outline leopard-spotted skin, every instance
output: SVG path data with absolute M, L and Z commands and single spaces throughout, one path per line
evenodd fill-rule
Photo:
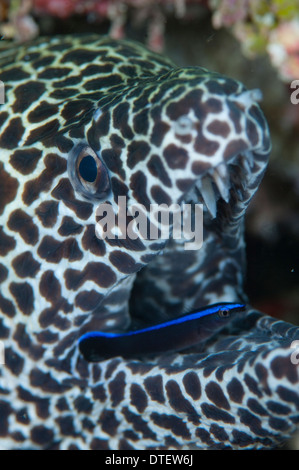
M 259 184 L 266 166 L 270 147 L 267 125 L 256 101 L 257 92 L 249 92 L 238 82 L 198 67 L 180 68 L 135 43 L 86 35 L 41 39 L 22 47 L 2 44 L 0 55 L 0 78 L 5 84 L 5 104 L 0 107 L 0 199 L 1 309 L 0 338 L 5 347 L 5 364 L 0 367 L 0 426 L 1 446 L 10 449 L 131 449 L 196 447 L 201 448 L 271 448 L 292 434 L 299 419 L 298 367 L 290 362 L 291 342 L 299 337 L 298 328 L 274 320 L 250 309 L 234 318 L 224 333 L 189 351 L 127 360 L 118 357 L 96 363 L 87 363 L 78 351 L 78 339 L 87 331 L 126 328 L 132 318 L 138 323 L 170 317 L 219 301 L 247 301 L 243 289 L 244 263 L 243 219 L 246 208 Z M 118 196 L 126 196 L 128 203 L 137 202 L 148 208 L 151 203 L 204 202 L 204 240 L 202 248 L 196 251 L 184 251 L 184 240 L 100 239 L 95 236 L 95 212 L 100 203 L 107 202 L 118 212 Z M 82 177 L 81 161 L 89 154 L 98 167 L 97 179 Z

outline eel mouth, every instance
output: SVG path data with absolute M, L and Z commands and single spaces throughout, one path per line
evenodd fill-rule
M 206 172 L 203 177 L 199 178 L 188 192 L 183 197 L 184 202 L 194 204 L 199 203 L 203 204 L 204 221 L 213 220 L 228 224 L 231 219 L 243 215 L 251 198 L 255 192 L 262 176 L 258 177 L 261 172 L 256 165 L 256 154 L 251 150 L 246 150 L 233 156 L 228 160 L 220 163 Z
M 265 155 L 256 153 L 251 149 L 245 149 L 205 172 L 183 196 L 183 203 L 194 205 L 203 204 L 203 241 L 201 249 L 185 251 L 183 241 L 171 238 L 161 252 L 138 273 L 133 285 L 129 302 L 131 319 L 140 327 L 153 322 L 165 320 L 220 301 L 243 301 L 247 299 L 243 291 L 243 280 L 245 259 L 243 237 L 243 227 L 244 215 L 250 200 L 258 187 L 266 166 Z
M 218 302 L 226 302 L 245 301 L 240 294 L 241 290 L 240 273 L 243 269 L 243 251 L 242 236 L 236 236 L 235 228 L 242 226 L 244 212 L 251 197 L 257 188 L 260 179 L 261 169 L 258 163 L 258 158 L 252 150 L 245 150 L 222 162 L 204 173 L 183 196 L 183 203 L 203 205 L 203 228 L 207 236 L 203 241 L 203 248 L 187 251 L 184 247 L 184 240 L 176 240 L 172 237 L 167 241 L 163 250 L 159 252 L 134 276 L 130 276 L 126 279 L 128 291 L 127 302 L 124 306 L 126 323 L 111 328 L 113 332 L 144 328 Z M 223 263 L 235 265 L 235 272 L 221 268 Z
M 270 148 L 267 126 L 262 115 L 254 107 L 252 112 L 246 111 L 242 124 L 244 129 L 223 145 L 223 154 L 217 153 L 210 160 L 201 154 L 190 155 L 191 168 L 196 168 L 196 174 L 191 173 L 191 180 L 186 178 L 185 189 L 176 200 L 177 192 L 172 195 L 178 204 L 190 204 L 192 209 L 197 204 L 202 204 L 202 231 L 203 235 L 202 246 L 189 250 L 185 249 L 186 238 L 176 239 L 170 231 L 168 240 L 149 241 L 147 255 L 141 255 L 140 259 L 144 264 L 142 268 L 127 276 L 111 290 L 111 294 L 104 299 L 93 322 L 84 330 L 103 330 L 118 331 L 145 327 L 219 302 L 246 302 L 247 298 L 243 288 L 245 259 L 245 246 L 243 237 L 244 217 L 248 205 L 259 185 L 267 165 Z M 121 291 L 124 293 L 122 301 L 115 306 L 115 299 Z M 248 108 L 252 103 L 252 97 L 246 94 L 248 101 Z M 115 309 L 112 317 L 109 312 L 111 303 Z M 96 329 L 95 324 L 98 320 L 102 326 Z
M 255 155 L 251 150 L 247 150 L 232 157 L 226 162 L 219 163 L 216 167 L 207 171 L 203 177 L 198 179 L 190 190 L 184 195 L 184 201 L 194 203 L 202 203 L 204 212 L 210 219 L 214 219 L 224 211 L 224 206 L 226 217 L 233 213 L 237 205 L 243 204 L 247 206 L 250 198 L 249 192 L 253 194 L 259 183 L 256 183 L 256 188 L 252 187 L 253 172 L 255 164 Z

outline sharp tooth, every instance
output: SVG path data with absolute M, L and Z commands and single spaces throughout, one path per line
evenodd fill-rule
M 208 176 L 207 176 L 202 179 L 201 183 L 201 187 L 200 189 L 202 197 L 206 205 L 208 210 L 213 218 L 215 218 L 217 213 L 216 200 L 215 194 L 212 186 L 210 177 Z
M 212 174 L 213 179 L 217 187 L 222 198 L 227 202 L 229 202 L 230 196 L 229 187 L 230 189 L 230 184 L 229 177 L 226 165 L 222 163 L 215 168 Z
M 227 180 L 228 178 L 228 171 L 227 164 L 223 162 L 224 163 L 221 163 L 215 168 L 221 177 L 223 179 Z

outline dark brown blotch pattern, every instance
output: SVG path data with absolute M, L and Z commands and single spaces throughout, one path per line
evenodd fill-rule
M 83 258 L 83 254 L 79 247 L 78 243 L 76 239 L 72 237 L 67 238 L 65 241 L 61 242 L 52 237 L 47 235 L 42 240 L 38 248 L 38 255 L 43 259 L 49 262 L 57 264 L 64 258 L 70 261 L 74 261 L 79 260 Z
M 167 164 L 170 169 L 185 169 L 189 159 L 187 151 L 183 148 L 178 147 L 174 144 L 170 144 L 164 149 L 163 153 L 163 157 L 164 157 Z
M 38 127 L 34 127 L 34 128 L 30 133 L 25 142 L 26 147 L 27 146 L 31 146 L 33 143 L 38 142 L 42 142 L 45 147 L 47 147 L 47 139 L 51 136 L 55 136 L 55 135 L 58 131 L 60 127 L 60 123 L 59 120 L 55 118 L 43 125 Z
M 151 202 L 147 194 L 147 179 L 143 172 L 141 171 L 137 171 L 131 176 L 130 181 L 130 188 L 132 189 L 133 195 L 137 202 L 145 206 L 146 209 L 149 210 Z
M 184 438 L 187 442 L 191 437 L 191 436 L 186 424 L 183 420 L 175 415 L 161 414 L 156 412 L 152 412 L 150 417 L 154 424 L 161 428 L 169 430 L 173 435 Z
M 144 161 L 149 153 L 150 152 L 150 148 L 149 144 L 145 141 L 139 140 L 134 140 L 130 145 L 129 143 L 128 149 L 127 164 L 130 169 L 132 169 L 140 162 Z
M 49 200 L 51 201 L 45 201 L 40 204 L 35 210 L 35 212 L 43 226 L 49 228 L 54 226 L 56 222 L 58 214 L 58 203 L 57 201 L 53 201 Z
M 147 406 L 148 402 L 147 396 L 143 389 L 142 389 L 140 385 L 136 384 L 132 384 L 130 388 L 130 401 L 131 403 L 136 409 L 139 413 L 143 413 L 145 410 Z
M 0 283 L 4 282 L 7 279 L 8 275 L 8 271 L 7 267 L 5 267 L 1 262 L 0 265 Z
M 13 152 L 10 158 L 10 162 L 13 167 L 20 173 L 24 175 L 28 175 L 32 173 L 35 169 L 38 162 L 42 155 L 42 153 L 40 150 L 33 148 L 27 149 L 18 149 Z
M 78 293 L 75 299 L 75 305 L 84 311 L 91 311 L 95 309 L 100 303 L 103 300 L 104 296 L 94 290 L 89 290 L 91 291 L 83 291 Z
M 150 140 L 152 144 L 158 147 L 160 147 L 162 143 L 165 136 L 169 130 L 170 126 L 159 119 L 155 119 L 153 128 Z
M 21 374 L 24 366 L 24 362 L 25 362 L 24 358 L 22 357 L 11 348 L 9 347 L 5 349 L 5 367 L 6 367 L 11 371 L 13 375 L 18 376 Z
M 151 174 L 159 179 L 164 186 L 171 187 L 172 183 L 166 170 L 159 156 L 157 155 L 152 155 L 149 160 L 147 164 L 148 169 Z
M 110 267 L 103 263 L 99 262 L 89 262 L 82 271 L 74 269 L 67 269 L 64 275 L 67 288 L 71 290 L 77 290 L 88 280 L 95 282 L 99 286 L 105 288 L 109 287 L 114 284 L 116 280 L 116 276 Z
M 21 84 L 14 90 L 15 98 L 15 102 L 13 108 L 14 113 L 24 113 L 27 109 L 27 108 L 31 106 L 33 102 L 37 102 L 46 91 L 46 87 L 44 83 L 37 81 L 32 80 L 25 83 L 26 84 Z
M 229 135 L 230 131 L 230 127 L 229 126 L 226 122 L 215 119 L 215 120 L 210 123 L 207 127 L 207 129 L 210 133 L 221 136 L 221 137 L 225 138 Z
M 206 394 L 210 401 L 215 404 L 218 408 L 222 408 L 226 410 L 230 410 L 230 406 L 229 402 L 222 389 L 218 383 L 213 381 L 210 381 L 207 385 L 205 389 Z
M 204 415 L 205 416 L 209 419 L 216 421 L 220 421 L 224 423 L 233 424 L 235 423 L 235 419 L 233 415 L 229 414 L 227 411 L 221 409 L 216 406 L 206 403 L 201 404 L 201 409 Z
M 2 162 L 0 162 L 0 182 L 1 180 L 0 189 L 0 216 L 4 211 L 5 207 L 12 201 L 16 198 L 17 190 L 20 183 L 6 171 Z
M 158 185 L 153 185 L 151 189 L 151 195 L 156 204 L 160 205 L 161 204 L 165 204 L 169 206 L 174 202 L 166 192 Z
M 113 124 L 116 129 L 119 129 L 123 137 L 130 140 L 134 137 L 133 133 L 128 123 L 129 122 L 130 104 L 125 102 L 118 105 L 114 108 L 113 115 Z
M 169 405 L 178 413 L 182 413 L 186 414 L 188 419 L 194 424 L 199 424 L 199 416 L 196 410 L 191 404 L 184 396 L 178 383 L 173 380 L 169 380 L 166 384 L 165 388 L 167 396 L 169 401 Z
M 151 439 L 155 441 L 156 439 L 156 435 L 152 430 L 150 427 L 150 423 L 148 423 L 148 420 L 142 419 L 142 415 L 139 414 L 141 413 L 135 413 L 130 410 L 129 410 L 127 406 L 123 406 L 122 413 L 127 422 L 132 426 L 133 430 L 143 437 L 145 439 Z
M 125 373 L 122 371 L 116 375 L 114 379 L 109 382 L 108 387 L 109 392 L 111 401 L 113 407 L 116 407 L 124 398 L 125 388 L 126 384 L 126 380 Z
M 2 227 L 0 227 L 0 255 L 3 256 L 4 256 L 15 248 L 16 244 L 15 238 L 10 236 L 5 233 Z
M 27 252 L 22 253 L 16 257 L 12 260 L 12 266 L 14 269 L 16 274 L 21 278 L 27 278 L 25 277 L 35 278 L 36 275 L 40 268 L 41 264 L 37 261 L 34 258 L 31 252 L 29 251 L 25 251 Z
M 68 178 L 62 178 L 55 188 L 52 190 L 51 194 L 54 198 L 62 201 L 68 207 L 75 212 L 76 215 L 81 219 L 85 220 L 89 218 L 91 214 L 93 209 L 93 205 L 87 202 L 76 199 L 73 188 Z
M 109 255 L 109 259 L 113 265 L 114 266 L 116 267 L 118 271 L 127 274 L 131 274 L 136 272 L 141 269 L 143 265 L 139 263 L 136 262 L 134 258 L 130 255 L 121 251 L 117 250 L 115 250 Z
M 201 129 L 198 129 L 197 135 L 196 137 L 194 146 L 196 151 L 201 154 L 205 156 L 214 156 L 217 151 L 219 147 L 219 143 L 213 140 L 210 140 L 204 136 Z
M 120 158 L 121 150 L 121 149 L 116 147 L 112 149 L 106 149 L 102 151 L 101 156 L 108 169 L 112 172 L 119 175 L 124 181 L 125 177 L 125 172 Z
M 247 143 L 244 140 L 240 139 L 237 139 L 233 140 L 228 143 L 224 152 L 224 158 L 227 158 L 232 157 L 239 154 L 243 151 L 247 149 L 248 147 Z
M 89 251 L 96 256 L 104 256 L 106 251 L 106 247 L 105 242 L 96 236 L 95 227 L 94 225 L 87 225 L 84 231 L 84 233 L 81 241 L 84 251 L 87 252 Z
M 12 301 L 8 299 L 5 297 L 0 293 L 0 309 L 2 313 L 10 318 L 14 317 L 16 313 L 16 309 Z
M 29 122 L 34 123 L 38 123 L 43 121 L 57 114 L 58 114 L 59 110 L 58 106 L 53 104 L 51 104 L 45 101 L 42 101 L 39 105 L 35 107 L 35 109 L 30 112 L 27 118 Z
M 22 196 L 23 201 L 26 205 L 30 205 L 34 201 L 39 198 L 41 193 L 50 189 L 56 177 L 66 172 L 66 167 L 67 163 L 65 159 L 55 154 L 49 154 L 45 156 L 44 161 L 45 169 L 41 172 L 37 178 L 28 181 L 24 186 L 24 190 Z
M 33 222 L 31 217 L 25 212 L 21 209 L 16 209 L 18 210 L 13 211 L 10 216 L 8 220 L 7 224 L 10 230 L 14 231 L 20 234 L 20 235 L 26 243 L 33 246 L 38 242 L 39 236 L 39 231 L 37 225 Z
M 110 123 L 111 117 L 109 112 L 103 112 L 103 114 L 97 119 L 98 120 L 93 122 L 87 134 L 87 139 L 89 143 L 95 151 L 99 151 L 100 149 L 100 142 L 102 137 L 107 135 L 109 133 L 110 127 Z M 71 134 L 71 135 L 75 137 L 75 135 Z M 82 138 L 86 138 L 83 136 L 82 134 Z
M 114 410 L 105 409 L 101 414 L 99 418 L 101 423 L 102 430 L 111 436 L 116 436 L 117 432 L 117 429 L 120 423 L 116 418 Z
M 292 362 L 289 357 L 290 356 L 283 357 L 285 356 L 278 356 L 273 359 L 271 363 L 271 369 L 275 377 L 279 379 L 285 378 L 288 381 L 293 384 L 296 384 L 298 381 L 298 368 Z
M 203 91 L 198 89 L 192 91 L 188 93 L 180 100 L 176 100 L 169 105 L 166 110 L 168 115 L 172 120 L 176 120 L 181 116 L 188 115 L 189 111 L 194 108 L 196 114 L 199 119 L 205 117 L 206 111 L 200 111 L 200 107 Z
M 244 396 L 245 392 L 241 382 L 235 377 L 235 378 L 230 379 L 232 380 L 227 384 L 227 390 L 230 400 L 237 403 L 242 403 Z
M 146 135 L 148 131 L 149 127 L 149 125 L 148 110 L 144 109 L 135 115 L 133 119 L 133 126 L 134 130 L 137 134 L 141 134 Z
M 74 221 L 71 217 L 67 216 L 66 215 L 63 219 L 61 224 L 58 230 L 58 232 L 61 236 L 68 237 L 72 235 L 77 235 L 81 233 L 83 229 L 83 225 L 80 224 Z
M 11 282 L 9 288 L 12 295 L 15 299 L 19 309 L 24 315 L 29 315 L 33 312 L 34 306 L 34 294 L 33 290 L 31 286 L 28 282 L 16 283 L 18 282 Z
M 159 403 L 163 403 L 165 402 L 165 398 L 163 388 L 163 379 L 161 375 L 155 375 L 157 376 L 152 376 L 145 379 L 144 381 L 144 385 L 147 392 L 153 401 L 157 401 Z
M 187 373 L 186 373 L 183 378 L 183 384 L 187 393 L 193 400 L 197 400 L 200 398 L 201 394 L 201 385 L 198 376 L 195 372 L 191 371 Z

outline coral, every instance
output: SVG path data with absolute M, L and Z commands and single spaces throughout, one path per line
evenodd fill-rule
M 200 6 L 206 2 L 202 0 L 160 0 L 154 2 L 150 0 L 14 0 L 9 4 L 4 0 L 0 0 L 0 8 L 2 4 L 5 11 L 5 18 L 1 13 L 0 9 L 0 20 L 7 21 L 7 24 L 0 26 L 0 31 L 7 37 L 13 37 L 21 42 L 35 37 L 38 33 L 38 29 L 36 24 L 31 15 L 38 19 L 46 15 L 65 20 L 74 15 L 81 15 L 85 17 L 86 24 L 98 21 L 109 20 L 111 25 L 110 30 L 110 35 L 114 38 L 118 39 L 125 36 L 124 28 L 129 16 L 134 27 L 143 27 L 146 25 L 148 37 L 148 45 L 152 50 L 161 51 L 164 45 L 164 30 L 167 17 L 173 15 L 180 19 L 186 17 L 186 8 L 188 4 Z M 195 17 L 199 15 L 195 11 Z M 192 11 L 192 16 L 194 19 L 194 14 Z
M 199 17 L 203 9 L 207 7 L 212 11 L 212 24 L 215 29 L 223 27 L 228 28 L 240 42 L 244 53 L 249 56 L 267 53 L 279 73 L 282 80 L 289 81 L 299 77 L 299 0 L 159 0 L 154 2 L 150 0 L 11 0 L 0 0 L 0 21 L 5 24 L 0 25 L 0 32 L 7 37 L 12 37 L 21 42 L 31 39 L 39 34 L 38 20 L 44 16 L 66 20 L 75 15 L 83 16 L 87 24 L 106 20 L 110 21 L 110 35 L 114 38 L 121 38 L 125 36 L 125 27 L 129 18 L 133 28 L 146 28 L 148 38 L 147 43 L 150 48 L 160 52 L 164 46 L 164 34 L 166 19 L 173 16 L 187 22 Z
M 272 62 L 279 70 L 282 77 L 287 82 L 299 77 L 299 17 L 291 21 L 282 23 L 274 30 L 269 34 L 269 42 L 267 46 L 267 51 L 269 52 Z
M 14 37 L 18 41 L 23 42 L 34 38 L 39 34 L 39 30 L 38 26 L 31 15 L 32 5 L 32 0 L 13 0 L 10 2 L 6 0 L 0 0 L 0 18 L 1 22 L 0 29 L 1 34 L 7 38 Z
M 244 53 L 250 56 L 267 52 L 270 56 L 272 63 L 278 70 L 281 78 L 286 82 L 299 77 L 299 4 L 298 0 L 226 0 L 210 0 L 209 5 L 213 13 L 212 21 L 215 28 L 226 27 L 230 28 L 237 39 L 241 42 Z

